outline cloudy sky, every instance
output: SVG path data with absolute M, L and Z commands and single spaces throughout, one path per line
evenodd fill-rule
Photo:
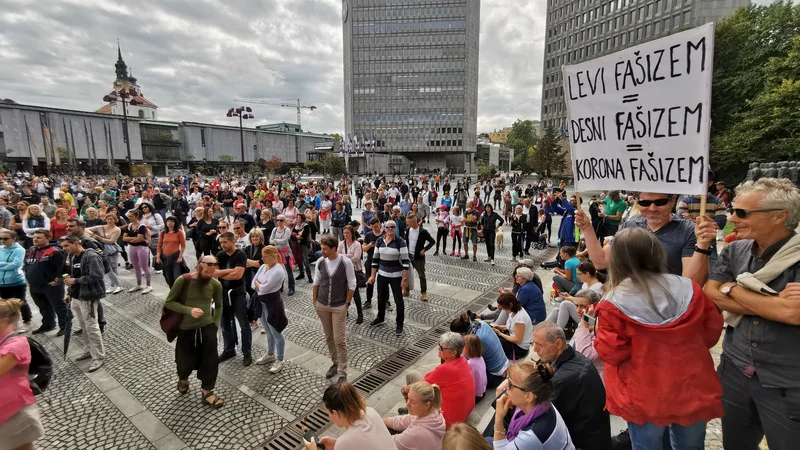
M 117 39 L 121 42 L 123 57 L 141 86 L 145 96 L 159 106 L 159 119 L 220 123 L 232 122 L 224 115 L 235 99 L 300 99 L 306 104 L 319 107 L 315 112 L 303 111 L 304 130 L 333 133 L 343 131 L 343 92 L 341 0 L 239 0 L 232 2 L 217 0 L 0 0 L 0 98 L 10 98 L 20 103 L 83 110 L 97 110 L 113 84 Z M 517 118 L 539 119 L 541 77 L 546 2 L 523 0 L 482 0 L 478 131 L 483 132 L 510 125 Z M 253 105 L 258 123 L 296 121 L 295 109 Z

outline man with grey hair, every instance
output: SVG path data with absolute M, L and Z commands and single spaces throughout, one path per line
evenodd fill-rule
M 569 431 L 576 448 L 584 450 L 609 449 L 611 444 L 610 435 L 610 416 L 605 410 L 606 394 L 602 379 L 590 359 L 586 357 L 567 344 L 563 329 L 553 322 L 545 321 L 534 327 L 533 338 L 534 350 L 542 360 L 551 364 L 556 371 L 552 381 L 555 391 L 552 402 L 561 415 Z
M 439 386 L 442 396 L 442 412 L 448 429 L 452 424 L 466 421 L 475 406 L 475 397 L 474 380 L 467 360 L 462 354 L 465 339 L 459 333 L 451 332 L 446 332 L 439 338 L 438 355 L 442 363 L 424 376 L 416 371 L 410 371 L 406 377 L 406 385 L 402 389 L 403 397 L 407 395 L 410 385 L 419 381 L 425 381 Z
M 800 223 L 800 191 L 787 179 L 763 178 L 756 181 L 748 181 L 738 188 L 730 221 L 734 223 L 738 239 L 723 249 L 705 287 L 705 293 L 724 313 L 727 326 L 724 335 L 722 356 L 718 371 L 722 382 L 724 415 L 722 421 L 723 447 L 747 450 L 757 449 L 765 435 L 771 449 L 797 448 L 800 437 L 800 422 L 795 412 L 800 401 L 800 363 L 795 345 L 800 341 L 800 238 L 795 231 Z
M 582 318 L 582 313 L 579 313 L 577 307 L 579 298 L 591 305 L 599 302 L 600 296 L 597 292 L 587 288 L 579 290 L 574 296 L 567 296 L 556 308 L 551 311 L 546 320 L 555 323 L 562 329 L 567 330 L 570 319 L 574 320 L 576 327 Z

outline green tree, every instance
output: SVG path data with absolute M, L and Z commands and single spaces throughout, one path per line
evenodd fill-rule
M 331 176 L 338 176 L 346 172 L 347 168 L 346 167 L 344 158 L 334 153 L 326 153 L 320 160 L 323 172 Z
M 335 133 L 331 134 L 332 138 L 333 136 L 334 142 L 339 142 L 341 138 L 341 135 L 338 133 Z
M 512 164 L 512 169 L 521 171 L 524 173 L 529 173 L 533 171 L 531 161 L 532 152 L 529 151 L 536 143 L 538 139 L 536 128 L 531 120 L 518 120 L 512 125 L 508 137 L 507 147 L 514 149 L 515 155 Z
M 311 170 L 317 173 L 321 173 L 323 171 L 323 167 L 321 162 L 319 161 L 306 161 L 308 162 L 304 163 L 304 168 L 308 170 Z
M 498 172 L 498 168 L 495 164 L 485 165 L 483 161 L 478 161 L 477 166 L 478 176 L 481 178 L 494 178 Z
M 749 162 L 784 160 L 800 151 L 798 125 L 798 77 L 800 66 L 798 36 L 800 32 L 800 5 L 778 2 L 767 6 L 751 6 L 737 10 L 735 14 L 718 24 L 715 37 L 715 62 L 712 95 L 711 163 L 729 173 L 743 175 Z
M 191 153 L 186 153 L 185 155 L 185 159 L 189 161 L 190 161 L 195 159 L 195 156 Z
M 532 169 L 540 175 L 548 177 L 554 174 L 562 173 L 566 168 L 565 153 L 562 149 L 554 127 L 551 126 L 544 129 L 531 159 L 531 163 Z
M 274 155 L 270 160 L 266 161 L 265 166 L 267 172 L 273 174 L 278 172 L 282 165 L 282 162 L 280 158 Z
M 230 155 L 225 154 L 218 156 L 218 161 L 223 162 L 230 162 L 234 161 L 234 157 Z

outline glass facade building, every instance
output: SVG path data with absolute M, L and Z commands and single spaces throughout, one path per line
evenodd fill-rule
M 347 135 L 370 139 L 375 136 L 378 143 L 376 152 L 402 156 L 410 160 L 413 167 L 422 170 L 450 167 L 455 171 L 472 171 L 475 167 L 480 4 L 479 0 L 344 0 L 342 6 L 344 37 L 344 70 L 345 128 Z
M 548 0 L 541 112 L 542 127 L 552 126 L 556 129 L 566 123 L 567 112 L 565 103 L 561 66 L 580 63 L 688 28 L 715 21 L 730 15 L 739 7 L 749 5 L 751 0 Z

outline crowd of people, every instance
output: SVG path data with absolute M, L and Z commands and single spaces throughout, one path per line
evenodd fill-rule
M 8 178 L 0 186 L 0 288 L 0 389 L 5 390 L 0 429 L 15 449 L 31 443 L 43 433 L 31 389 L 20 379 L 29 360 L 23 333 L 64 335 L 68 320 L 77 319 L 73 332 L 86 335 L 87 350 L 77 360 L 90 360 L 89 373 L 105 365 L 103 298 L 123 292 L 119 270 L 131 269 L 137 282 L 128 292 L 150 294 L 153 276 L 162 276 L 170 289 L 163 308 L 181 315 L 175 350 L 178 393 L 188 394 L 192 371 L 200 381 L 202 403 L 216 409 L 226 404 L 214 391 L 220 363 L 241 354 L 243 366 L 269 364 L 268 373 L 278 373 L 285 366 L 285 330 L 290 324 L 283 304 L 303 280 L 308 283 L 332 361 L 326 377 L 335 380 L 322 397 L 331 420 L 346 432 L 337 440 L 323 438 L 325 448 L 385 448 L 610 449 L 702 448 L 708 420 L 722 417 L 724 447 L 754 449 L 765 435 L 772 449 L 790 448 L 800 429 L 790 409 L 798 403 L 796 360 L 788 348 L 800 325 L 800 261 L 796 229 L 800 220 L 800 193 L 788 180 L 766 179 L 742 184 L 735 194 L 716 189 L 708 195 L 706 216 L 700 213 L 698 197 L 612 191 L 589 200 L 588 215 L 564 186 L 543 182 L 521 186 L 513 179 L 470 180 L 435 174 L 399 177 L 302 178 L 293 174 L 266 178 L 66 178 L 62 180 Z M 480 243 L 487 263 L 495 265 L 495 247 L 505 245 L 503 227 L 510 228 L 514 288 L 501 290 L 488 312 L 463 311 L 438 342 L 440 365 L 426 374 L 410 371 L 402 391 L 407 407 L 400 416 L 381 418 L 348 381 L 347 319 L 353 302 L 358 325 L 376 297 L 377 311 L 369 326 L 380 326 L 394 310 L 396 335 L 404 334 L 406 300 L 417 276 L 422 301 L 427 301 L 426 257 L 459 257 L 477 264 Z M 544 287 L 529 256 L 531 247 L 544 248 L 556 241 L 557 259 L 542 266 L 554 270 L 552 286 Z M 482 433 L 462 423 L 493 388 L 495 417 Z M 267 336 L 267 354 L 252 360 L 253 332 L 260 327 Z M 734 240 L 719 252 L 716 238 L 728 219 L 736 225 Z M 722 359 L 717 375 L 710 352 L 725 328 Z M 609 413 L 623 417 L 629 430 L 612 438 Z M 29 297 L 42 314 L 41 326 L 32 330 Z M 197 261 L 193 268 L 184 258 L 191 242 Z M 562 217 L 556 234 L 551 237 L 554 214 Z M 547 314 L 546 290 L 557 307 Z M 222 334 L 223 352 L 217 350 L 218 330 Z

